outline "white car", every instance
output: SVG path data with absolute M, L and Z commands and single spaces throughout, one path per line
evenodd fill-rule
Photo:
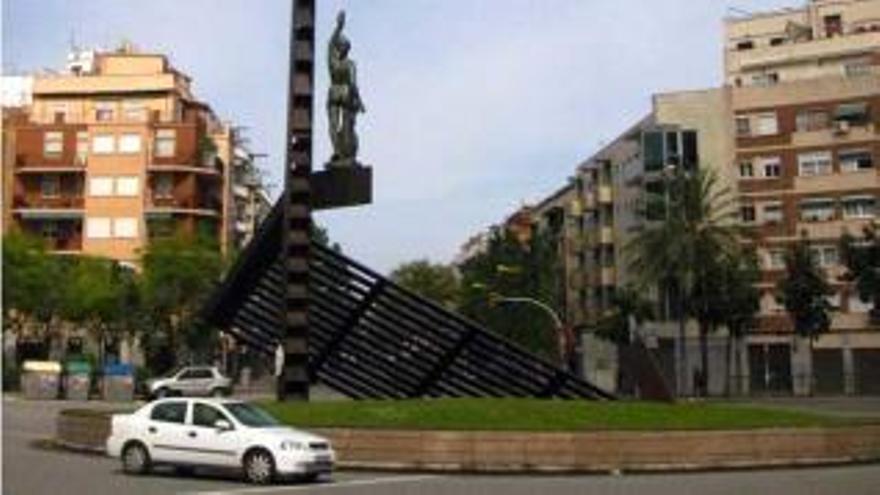
M 162 398 L 173 395 L 188 396 L 207 396 L 222 397 L 230 394 L 232 390 L 231 380 L 223 375 L 216 367 L 204 366 L 187 366 L 177 370 L 167 377 L 148 380 L 147 386 L 150 397 Z
M 265 411 L 249 403 L 227 399 L 205 399 L 170 398 L 153 401 L 133 413 L 112 415 L 111 433 L 106 442 L 107 454 L 121 459 L 124 472 L 131 474 L 148 473 L 153 465 L 166 464 L 181 467 L 203 466 L 240 468 L 248 481 L 260 484 L 269 483 L 280 476 L 293 476 L 310 481 L 323 474 L 331 473 L 337 458 L 328 439 L 282 425 Z

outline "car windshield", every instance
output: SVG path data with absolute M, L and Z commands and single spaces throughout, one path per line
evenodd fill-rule
M 268 427 L 281 426 L 280 422 L 263 410 L 259 408 L 246 403 L 228 403 L 223 405 L 239 422 L 246 426 L 259 428 L 262 427 Z

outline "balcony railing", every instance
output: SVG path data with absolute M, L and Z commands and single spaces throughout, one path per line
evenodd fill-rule
M 149 203 L 149 207 L 157 209 L 205 210 L 210 210 L 219 212 L 223 203 L 216 198 L 206 197 L 195 197 L 179 198 L 171 196 L 152 196 Z
M 38 196 L 30 196 L 16 195 L 13 200 L 13 208 L 18 209 L 84 209 L 84 199 L 81 195 L 73 196 L 44 197 Z

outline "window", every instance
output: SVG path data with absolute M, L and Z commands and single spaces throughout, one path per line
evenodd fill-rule
M 167 402 L 156 405 L 152 410 L 150 416 L 151 420 L 156 421 L 183 424 L 185 420 L 187 403 L 183 401 Z
M 239 402 L 227 403 L 223 406 L 241 423 L 249 427 L 270 427 L 279 426 L 280 424 L 276 419 L 261 409 L 247 403 Z
M 843 26 L 842 19 L 841 15 L 837 14 L 835 15 L 829 15 L 824 17 L 824 23 L 826 36 L 829 37 L 838 36 L 843 34 Z
M 779 223 L 783 221 L 783 211 L 781 203 L 770 203 L 763 206 L 762 214 L 762 218 L 765 223 Z
M 800 206 L 801 220 L 808 221 L 829 221 L 833 219 L 835 213 L 834 202 L 830 199 L 820 198 L 822 199 L 813 199 L 801 201 Z
M 750 127 L 751 123 L 749 117 L 745 116 L 736 117 L 735 123 L 736 125 L 736 132 L 738 136 L 748 136 L 752 133 Z
M 224 420 L 231 423 L 225 415 L 217 409 L 206 404 L 196 403 L 194 405 L 192 421 L 193 425 L 197 426 L 213 428 L 218 420 Z
M 60 231 L 58 223 L 49 221 L 50 222 L 43 222 L 40 227 L 41 235 L 44 239 L 54 241 L 60 238 Z
M 141 138 L 139 134 L 123 134 L 119 140 L 119 153 L 139 153 L 141 150 Z
M 816 131 L 826 129 L 829 127 L 829 115 L 827 111 L 821 110 L 800 110 L 796 116 L 796 129 L 800 132 L 805 132 Z
M 863 170 L 869 170 L 873 169 L 873 160 L 871 151 L 866 149 L 861 150 L 852 150 L 840 151 L 838 154 L 838 159 L 841 171 L 845 173 L 855 172 Z
M 845 62 L 843 68 L 845 77 L 859 77 L 869 75 L 872 73 L 871 61 L 868 57 L 867 59 L 862 59 Z
M 756 130 L 755 134 L 759 136 L 775 135 L 778 134 L 778 125 L 776 113 L 769 113 L 767 114 L 761 114 L 756 116 Z
M 113 195 L 113 179 L 109 177 L 93 177 L 89 179 L 89 195 L 95 197 L 104 197 Z
M 776 85 L 779 81 L 779 77 L 778 73 L 769 73 L 759 74 L 752 76 L 752 81 L 753 85 L 766 87 Z
M 745 41 L 741 41 L 736 44 L 736 50 L 741 51 L 754 49 L 754 42 L 751 40 L 747 40 Z
M 145 121 L 147 114 L 146 109 L 142 102 L 135 100 L 127 100 L 122 102 L 123 118 L 128 121 Z
M 63 150 L 63 132 L 52 131 L 43 133 L 43 154 L 47 157 L 59 157 Z
M 68 108 L 67 103 L 60 102 L 62 103 L 55 103 L 50 105 L 49 112 L 53 118 L 53 122 L 57 124 L 64 123 L 68 112 Z
M 868 124 L 870 121 L 870 111 L 867 103 L 861 102 L 856 103 L 850 103 L 838 105 L 835 110 L 834 115 L 834 120 L 838 122 L 846 122 L 851 125 L 860 126 Z
M 139 195 L 139 177 L 119 177 L 116 181 L 116 195 L 123 196 L 134 197 Z
M 87 218 L 86 225 L 86 237 L 94 239 L 106 239 L 111 237 L 110 220 L 109 218 L 92 217 L 93 218 Z
M 79 165 L 85 164 L 88 155 L 89 141 L 88 131 L 79 131 L 76 135 L 76 158 Z
M 824 150 L 824 152 L 818 152 L 802 154 L 798 156 L 799 170 L 799 175 L 804 176 L 814 176 L 831 174 L 832 170 L 831 153 Z
M 210 379 L 214 377 L 210 369 L 200 368 L 194 368 L 187 370 L 178 377 L 182 380 L 203 379 Z
M 740 207 L 740 215 L 742 222 L 747 223 L 751 223 L 755 221 L 755 207 L 752 205 L 745 205 Z
M 839 263 L 837 246 L 827 245 L 825 246 L 814 246 L 810 247 L 811 254 L 819 266 L 826 267 L 836 266 Z
M 41 196 L 44 198 L 54 198 L 60 196 L 60 176 L 53 174 L 41 175 L 40 184 Z
M 752 178 L 754 175 L 753 165 L 751 161 L 744 161 L 739 163 L 739 173 L 741 178 Z
M 172 129 L 157 130 L 155 144 L 155 156 L 160 157 L 171 157 L 175 156 L 176 150 L 176 132 Z
M 762 177 L 767 178 L 777 178 L 781 176 L 781 159 L 778 157 L 767 157 L 758 159 L 759 169 Z
M 172 174 L 155 175 L 154 190 L 154 197 L 159 198 L 169 198 L 173 196 L 174 181 Z
M 113 120 L 114 106 L 114 102 L 105 101 L 103 102 L 97 102 L 95 105 L 95 120 L 99 122 L 107 122 Z
M 134 218 L 116 218 L 113 222 L 113 235 L 117 238 L 138 238 L 138 229 L 137 220 Z
M 872 310 L 874 305 L 871 301 L 863 302 L 857 293 L 850 293 L 848 299 L 848 306 L 849 312 L 856 313 L 867 313 Z
M 876 198 L 872 196 L 851 196 L 842 199 L 843 207 L 843 214 L 844 218 L 875 218 Z
M 768 269 L 781 269 L 785 268 L 785 258 L 786 254 L 785 250 L 781 249 L 770 249 L 767 253 L 766 263 Z
M 770 46 L 779 46 L 785 44 L 786 38 L 782 37 L 775 37 L 770 39 Z
M 97 135 L 93 137 L 92 146 L 92 152 L 96 154 L 106 154 L 115 152 L 115 139 L 113 135 L 104 134 L 102 135 Z

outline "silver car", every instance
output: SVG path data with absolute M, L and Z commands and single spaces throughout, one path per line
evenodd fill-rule
M 216 367 L 202 366 L 188 366 L 179 369 L 168 377 L 149 380 L 147 384 L 149 395 L 156 398 L 162 398 L 173 395 L 188 396 L 205 396 L 222 397 L 230 394 L 232 390 L 231 380 L 223 375 Z

